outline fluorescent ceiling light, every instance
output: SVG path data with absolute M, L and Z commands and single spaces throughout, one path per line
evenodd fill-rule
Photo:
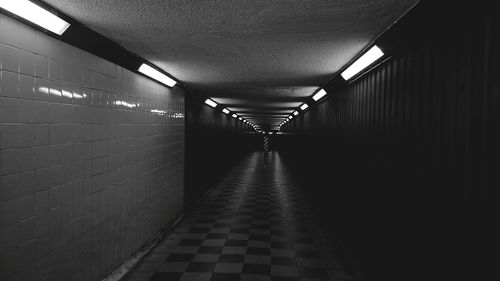
M 177 82 L 166 75 L 157 70 L 150 66 L 144 63 L 139 67 L 138 71 L 155 80 L 170 87 L 173 87 Z
M 237 118 L 237 115 L 235 114 L 232 115 L 233 118 Z
M 289 116 L 288 119 L 292 119 L 293 117 L 294 116 Z
M 305 103 L 299 107 L 301 108 L 299 109 L 304 110 L 308 108 L 308 105 Z
M 351 78 L 370 65 L 384 55 L 384 54 L 375 44 L 373 47 L 364 54 L 345 70 L 341 73 L 341 76 L 346 80 L 350 79 Z
M 293 114 L 294 116 L 295 114 L 295 116 L 299 114 L 298 111 L 294 111 Z
M 41 27 L 61 36 L 70 25 L 69 23 L 50 12 L 39 6 L 27 0 L 0 0 L 0 8 L 4 9 L 35 24 Z
M 228 114 L 231 112 L 227 109 L 225 107 L 222 111 L 223 113 Z
M 165 115 L 167 112 L 166 111 L 153 109 L 154 110 L 150 110 L 150 112 L 155 113 L 161 115 Z
M 117 100 L 119 101 L 115 101 L 114 103 L 115 105 L 119 105 L 124 106 L 129 108 L 133 108 L 138 106 L 138 104 L 132 104 L 125 101 Z
M 319 91 L 312 97 L 314 101 L 317 101 L 327 94 L 327 93 L 324 89 L 320 89 L 320 91 Z
M 237 118 L 241 121 L 242 121 L 242 118 L 241 117 Z
M 205 105 L 206 104 L 214 108 L 217 106 L 217 103 L 209 99 L 206 99 L 205 101 Z

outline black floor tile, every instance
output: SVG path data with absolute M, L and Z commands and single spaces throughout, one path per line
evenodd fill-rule
M 320 254 L 316 251 L 310 250 L 297 250 L 297 256 L 305 258 L 320 258 Z
M 270 255 L 270 251 L 271 252 L 269 248 L 253 247 L 247 247 L 246 252 L 246 254 L 251 255 Z
M 230 223 L 216 223 L 212 226 L 215 228 L 229 228 L 233 225 Z
M 148 280 L 153 281 L 179 281 L 183 273 L 181 272 L 155 272 L 151 279 Z
M 270 236 L 268 235 L 250 234 L 250 235 L 249 240 L 265 241 L 269 241 L 270 240 Z
M 248 240 L 241 240 L 233 239 L 229 239 L 225 241 L 225 246 L 234 246 L 238 247 L 245 246 L 248 244 Z
M 243 267 L 242 273 L 251 274 L 270 274 L 270 265 L 262 264 L 244 264 Z
M 300 278 L 291 277 L 287 276 L 271 276 L 271 277 L 270 281 L 300 281 Z
M 210 228 L 200 228 L 194 227 L 196 228 L 192 228 L 188 231 L 191 233 L 208 233 L 210 230 Z
M 216 219 L 210 218 L 201 218 L 197 220 L 197 222 L 202 223 L 213 223 L 217 220 Z
M 212 272 L 216 265 L 216 263 L 214 262 L 191 262 L 186 269 L 186 272 Z
M 243 263 L 245 258 L 245 255 L 241 254 L 221 254 L 219 257 L 219 258 L 218 262 L 229 263 Z
M 192 260 L 194 256 L 194 254 L 178 253 L 171 253 L 166 259 L 165 261 L 172 262 L 188 262 Z
M 270 230 L 270 234 L 273 236 L 286 236 L 286 232 L 281 230 Z
M 179 244 L 180 245 L 187 245 L 185 246 L 192 245 L 201 245 L 203 241 L 203 239 L 182 239 Z
M 228 233 L 208 233 L 206 237 L 206 239 L 226 239 L 228 235 Z
M 254 215 L 253 218 L 255 219 L 259 219 L 263 220 L 268 218 L 268 216 L 262 215 Z
M 236 273 L 213 273 L 211 277 L 210 281 L 236 281 L 241 280 L 241 275 Z
M 230 232 L 233 233 L 239 233 L 246 234 L 250 233 L 250 229 L 248 228 L 231 228 Z
M 283 249 L 287 249 L 291 248 L 291 247 L 290 243 L 277 241 L 271 241 L 271 245 L 270 243 L 271 248 Z
M 251 228 L 252 227 L 254 229 L 269 229 L 270 225 L 268 224 L 252 224 Z
M 313 268 L 301 267 L 300 270 L 300 275 L 301 277 L 314 278 L 319 278 L 326 279 L 328 278 L 328 274 L 326 270 L 322 268 Z
M 271 264 L 276 265 L 291 266 L 295 266 L 296 264 L 295 258 L 285 257 L 276 256 L 272 256 L 271 259 Z
M 198 253 L 217 253 L 217 254 L 222 252 L 222 248 L 224 247 L 214 246 L 202 246 L 198 249 Z

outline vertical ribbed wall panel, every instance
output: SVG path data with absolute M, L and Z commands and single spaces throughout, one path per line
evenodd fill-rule
M 488 198 L 497 198 L 500 181 L 498 176 L 500 135 L 499 40 L 498 5 L 479 1 L 476 5 L 462 6 L 456 2 L 451 10 L 443 3 L 424 1 L 376 41 L 386 52 L 386 60 L 349 83 L 336 78 L 323 86 L 328 92 L 328 98 L 295 118 L 283 127 L 279 142 L 282 153 L 322 217 L 324 226 L 331 230 L 332 236 L 340 239 L 347 250 L 352 271 L 360 271 L 371 280 L 386 280 L 401 273 L 421 274 L 427 278 L 439 263 L 438 271 L 454 274 L 457 268 L 466 269 L 458 275 L 485 273 L 485 260 L 493 212 L 489 210 Z M 464 261 L 473 256 L 475 260 L 469 264 Z

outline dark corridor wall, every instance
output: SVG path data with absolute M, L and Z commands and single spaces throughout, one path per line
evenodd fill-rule
M 363 279 L 382 280 L 424 276 L 428 279 L 438 276 L 435 272 L 446 272 L 446 276 L 470 274 L 476 278 L 486 272 L 488 267 L 489 238 L 493 237 L 491 222 L 497 220 L 488 199 L 497 198 L 498 176 L 500 111 L 499 102 L 499 11 L 493 4 L 479 1 L 465 7 L 459 2 L 448 5 L 434 1 L 423 1 L 375 42 L 385 51 L 390 58 L 348 85 L 336 77 L 324 87 L 329 92 L 329 98 L 298 117 L 283 128 L 284 134 L 275 137 L 280 149 L 320 212 L 324 223 L 345 250 L 344 254 L 352 272 L 360 271 Z
M 186 134 L 185 201 L 186 207 L 189 208 L 194 204 L 232 168 L 234 164 L 243 158 L 248 152 L 260 149 L 262 138 L 254 133 L 252 128 L 248 125 L 233 118 L 229 115 L 223 114 L 219 106 L 215 109 L 203 103 L 205 99 L 202 95 L 192 91 L 186 95 L 185 106 L 186 118 L 185 122 L 186 130 Z

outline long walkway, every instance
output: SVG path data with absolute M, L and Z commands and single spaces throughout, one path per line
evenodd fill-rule
M 331 253 L 327 240 L 314 222 L 311 211 L 303 200 L 301 193 L 279 156 L 276 152 L 263 153 L 256 152 L 243 161 L 210 193 L 200 206 L 179 224 L 166 239 L 157 246 L 132 273 L 127 276 L 127 281 L 145 280 L 158 281 L 180 280 L 187 281 L 224 280 L 343 280 L 345 277 Z

